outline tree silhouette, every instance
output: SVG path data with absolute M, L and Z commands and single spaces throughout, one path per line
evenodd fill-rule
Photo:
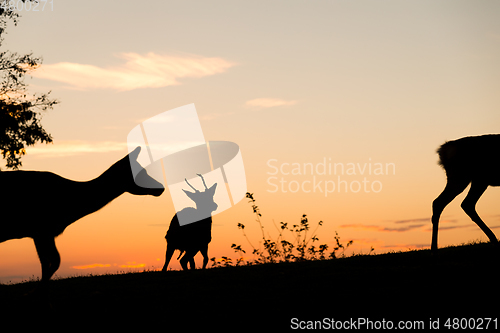
M 43 128 L 40 123 L 42 112 L 52 108 L 59 101 L 49 98 L 50 91 L 37 97 L 36 93 L 28 96 L 27 85 L 24 81 L 25 74 L 28 74 L 40 66 L 42 62 L 42 57 L 34 57 L 32 53 L 23 55 L 8 51 L 1 50 L 0 55 L 0 151 L 6 162 L 6 169 L 17 169 L 22 165 L 21 158 L 25 153 L 25 147 L 33 145 L 37 142 L 46 143 L 52 142 L 52 137 Z M 11 11 L 7 8 L 0 8 L 0 51 L 3 43 L 3 35 L 10 20 L 17 26 L 19 16 L 16 12 Z M 22 0 L 22 2 L 30 1 L 34 3 L 34 0 Z

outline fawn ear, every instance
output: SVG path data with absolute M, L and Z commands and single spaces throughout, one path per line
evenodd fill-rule
M 129 158 L 132 160 L 137 160 L 139 154 L 141 150 L 141 147 L 139 146 L 133 150 L 129 155 Z

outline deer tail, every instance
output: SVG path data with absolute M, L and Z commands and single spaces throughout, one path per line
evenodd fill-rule
M 444 168 L 446 170 L 449 166 L 456 159 L 457 151 L 457 147 L 456 143 L 452 141 L 447 141 L 449 142 L 446 142 L 438 148 L 437 152 L 439 156 L 439 160 L 438 164 Z

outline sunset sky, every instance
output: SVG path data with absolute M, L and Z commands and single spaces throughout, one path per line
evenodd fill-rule
M 206 140 L 230 141 L 239 144 L 245 168 L 248 191 L 255 194 L 266 232 L 275 239 L 280 221 L 296 224 L 305 213 L 311 223 L 324 222 L 317 232 L 318 240 L 333 247 L 336 230 L 342 242 L 355 241 L 349 251 L 368 253 L 373 246 L 375 253 L 431 247 L 431 204 L 447 183 L 435 152 L 441 143 L 466 136 L 500 132 L 500 3 L 496 1 L 415 1 L 383 0 L 247 1 L 52 1 L 42 12 L 22 11 L 18 26 L 9 25 L 2 49 L 22 54 L 31 52 L 43 58 L 43 64 L 28 80 L 30 92 L 48 92 L 61 103 L 43 115 L 42 124 L 54 139 L 54 144 L 28 147 L 21 170 L 47 170 L 74 180 L 92 180 L 127 153 L 127 134 L 139 123 L 162 112 L 194 102 Z M 55 277 L 161 269 L 165 252 L 164 236 L 175 210 L 168 189 L 161 197 L 141 197 L 124 194 L 103 209 L 72 224 L 56 241 L 63 262 Z M 253 244 L 258 244 L 260 231 L 247 198 L 214 217 L 209 257 L 239 257 L 230 247 L 235 242 L 251 253 L 251 248 L 236 224 L 243 223 Z M 17 282 L 42 275 L 32 239 L 21 239 L 0 243 L 0 283 Z M 440 226 L 439 247 L 487 238 L 460 208 L 465 191 L 444 210 Z M 500 190 L 490 187 L 477 204 L 478 213 L 498 236 L 500 232 Z M 174 256 L 170 267 L 180 268 Z

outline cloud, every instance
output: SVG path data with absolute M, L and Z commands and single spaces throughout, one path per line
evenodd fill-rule
M 425 243 L 423 244 L 405 244 L 381 245 L 379 247 L 384 249 L 397 250 L 419 249 L 430 248 L 430 244 Z
M 428 224 L 421 224 L 411 225 L 403 227 L 395 228 L 384 227 L 373 225 L 354 224 L 350 224 L 348 225 L 342 225 L 339 227 L 346 228 L 355 228 L 359 229 L 376 231 L 381 232 L 404 232 L 409 231 L 413 229 L 420 228 L 427 225 Z
M 270 98 L 259 98 L 257 99 L 250 100 L 245 103 L 245 105 L 250 108 L 269 108 L 273 107 L 282 106 L 293 105 L 297 103 L 297 101 L 293 100 L 288 101 L 280 99 Z M 213 113 L 205 115 L 200 116 L 200 119 L 209 121 L 216 118 L 232 116 L 236 112 L 226 112 L 224 113 Z
M 470 224 L 472 225 L 465 225 L 449 226 L 439 226 L 439 230 L 441 231 L 446 230 L 458 229 L 463 228 L 468 228 L 474 225 L 475 224 Z
M 431 218 L 429 217 L 425 218 L 421 218 L 413 219 L 402 220 L 394 221 L 394 223 L 399 224 L 406 223 L 423 222 L 430 222 L 431 220 Z
M 127 262 L 127 264 L 119 265 L 120 268 L 142 268 L 146 266 L 147 265 L 143 263 L 139 264 L 138 264 L 134 262 Z
M 201 116 L 200 115 L 200 119 L 205 120 L 210 120 L 221 117 L 226 117 L 235 114 L 235 112 L 227 112 L 225 113 L 213 113 Z
M 83 269 L 104 268 L 113 266 L 111 264 L 99 264 L 94 264 L 82 265 L 76 266 L 72 266 L 72 268 L 77 269 Z M 116 265 L 118 264 L 113 264 L 116 268 L 116 266 L 122 268 L 142 268 L 146 267 L 146 264 L 142 263 L 130 262 L 126 262 L 126 264 Z
M 399 220 L 393 221 L 393 223 L 398 224 L 416 223 L 420 224 L 423 222 L 428 226 L 432 226 L 431 219 L 431 217 L 427 217 L 423 218 L 417 218 L 411 219 Z M 446 219 L 442 217 L 440 220 L 440 229 L 443 223 L 456 223 L 459 221 L 456 219 Z M 449 227 L 450 229 L 454 227 Z
M 387 227 L 376 225 L 352 224 L 342 225 L 339 227 L 346 228 L 351 228 L 381 232 L 405 232 L 424 227 L 422 231 L 428 232 L 432 231 L 432 224 L 428 222 L 430 222 L 430 218 L 418 218 L 414 219 L 397 220 L 392 223 L 396 224 L 408 224 L 407 226 L 397 227 Z M 441 219 L 440 222 L 439 229 L 440 231 L 467 228 L 475 226 L 475 223 L 470 223 L 458 225 L 449 225 L 448 223 L 456 224 L 459 221 L 455 219 Z M 489 229 L 500 228 L 500 226 L 493 226 Z M 424 222 L 426 223 L 419 223 Z M 414 223 L 416 224 L 409 224 Z
M 275 107 L 280 106 L 287 106 L 296 104 L 298 102 L 295 100 L 289 100 L 289 101 L 281 99 L 273 98 L 256 98 L 258 99 L 253 99 L 246 102 L 246 106 L 252 107 L 267 108 Z
M 54 144 L 40 145 L 26 148 L 27 154 L 31 156 L 31 155 L 47 157 L 62 157 L 79 155 L 89 153 L 107 153 L 115 151 L 127 151 L 127 143 L 106 141 L 102 142 L 90 142 L 75 140 L 77 141 L 60 141 Z
M 143 88 L 157 88 L 180 84 L 178 78 L 199 78 L 224 72 L 235 64 L 221 58 L 213 57 L 205 57 L 194 55 L 179 56 L 159 55 L 151 52 L 144 55 L 133 53 L 123 53 L 118 56 L 126 61 L 123 65 L 104 68 L 92 65 L 66 62 L 43 65 L 37 70 L 32 73 L 34 77 L 67 83 L 73 88 L 81 90 L 98 89 L 113 89 L 121 91 L 126 91 Z

